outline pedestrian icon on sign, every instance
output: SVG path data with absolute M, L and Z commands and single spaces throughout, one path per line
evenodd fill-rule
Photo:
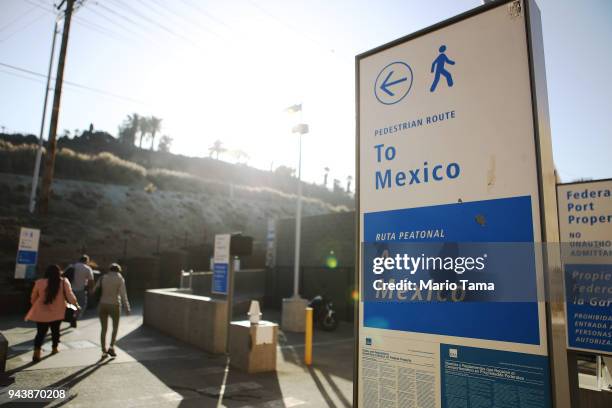
M 435 77 L 430 89 L 430 92 L 434 92 L 442 75 L 446 78 L 448 86 L 451 87 L 453 86 L 453 81 L 451 73 L 445 69 L 445 64 L 453 65 L 456 63 L 450 59 L 445 55 L 446 46 L 442 44 L 439 49 L 440 54 L 438 56 L 432 63 L 431 71 L 433 74 L 435 70 Z

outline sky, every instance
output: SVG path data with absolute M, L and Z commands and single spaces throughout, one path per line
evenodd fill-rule
M 131 113 L 162 118 L 162 133 L 173 137 L 172 152 L 193 156 L 207 156 L 214 141 L 219 139 L 229 151 L 242 150 L 250 156 L 249 164 L 266 170 L 283 165 L 297 167 L 298 139 L 290 130 L 297 123 L 308 123 L 310 131 L 303 139 L 303 179 L 322 184 L 324 168 L 330 167 L 330 179 L 338 179 L 343 186 L 354 171 L 355 121 L 355 55 L 481 5 L 480 0 L 230 0 L 85 0 L 72 23 L 64 80 L 79 86 L 65 84 L 61 105 L 59 131 L 93 127 L 117 135 L 118 125 Z M 542 15 L 551 126 L 556 166 L 563 182 L 584 178 L 612 178 L 611 154 L 612 150 L 612 82 L 608 77 L 612 69 L 612 0 L 538 0 Z M 45 87 L 43 78 L 1 64 L 5 64 L 42 74 L 47 73 L 54 18 L 52 0 L 0 0 L 0 125 L 7 131 L 39 134 Z M 286 106 L 302 103 L 302 113 L 286 113 Z M 237 160 L 229 152 L 221 158 L 228 161 Z

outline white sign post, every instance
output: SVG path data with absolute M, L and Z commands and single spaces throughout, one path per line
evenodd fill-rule
M 215 237 L 213 261 L 213 273 L 211 285 L 211 292 L 214 294 L 225 295 L 227 306 L 226 341 L 226 352 L 229 353 L 230 335 L 230 330 L 233 312 L 234 275 L 234 266 L 231 260 L 231 234 L 217 234 Z
M 358 228 L 359 240 L 357 278 L 360 295 L 357 316 L 354 398 L 356 407 L 456 407 L 495 406 L 503 399 L 506 406 L 570 407 L 564 348 L 552 357 L 548 344 L 554 342 L 546 328 L 553 311 L 547 310 L 543 297 L 545 272 L 559 260 L 534 256 L 535 243 L 558 240 L 554 170 L 548 124 L 542 43 L 538 10 L 532 1 L 497 1 L 357 56 L 357 120 Z M 397 283 L 386 278 L 406 264 L 386 268 L 404 255 L 425 258 L 423 253 L 406 254 L 411 244 L 438 245 L 438 252 L 465 266 L 465 253 L 474 242 L 491 251 L 501 245 L 529 248 L 522 268 L 500 269 L 493 256 L 480 252 L 475 262 L 493 266 L 484 271 L 498 281 L 514 283 L 481 295 L 487 302 L 467 302 L 467 289 L 453 289 L 451 283 L 460 282 L 459 264 L 442 277 L 428 280 L 449 285 L 445 288 L 433 288 L 381 289 L 381 283 Z M 437 275 L 436 267 L 426 267 L 410 279 Z M 500 293 L 528 296 L 518 301 L 500 299 Z
M 231 234 L 219 234 L 215 235 L 213 261 L 213 274 L 211 286 L 211 292 L 215 294 L 228 295 L 229 290 L 230 256 L 230 248 Z
M 21 227 L 15 270 L 15 279 L 36 279 L 36 266 L 38 258 L 38 254 L 40 235 L 40 230 L 38 229 Z

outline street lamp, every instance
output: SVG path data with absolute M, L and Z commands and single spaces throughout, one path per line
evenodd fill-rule
M 299 275 L 300 259 L 301 237 L 301 223 L 302 201 L 301 165 L 302 159 L 302 136 L 309 131 L 308 125 L 303 123 L 297 125 L 292 129 L 292 133 L 299 133 L 299 148 L 298 171 L 298 179 L 296 216 L 295 237 L 294 273 L 293 298 L 298 299 L 300 298 L 299 291 Z
M 301 175 L 302 153 L 302 136 L 310 131 L 307 124 L 303 123 L 299 123 L 292 128 L 292 133 L 299 135 L 299 148 L 297 182 L 298 182 L 296 212 L 295 237 L 294 271 L 293 294 L 291 298 L 283 299 L 282 319 L 281 324 L 284 331 L 304 332 L 305 328 L 305 311 L 308 301 L 300 297 L 299 292 L 299 276 L 300 260 L 301 238 L 302 188 Z M 290 106 L 286 111 L 292 113 L 300 112 L 300 118 L 301 120 L 302 104 Z

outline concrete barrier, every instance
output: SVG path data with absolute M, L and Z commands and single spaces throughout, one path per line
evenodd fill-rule
M 227 327 L 227 306 L 225 301 L 204 296 L 195 295 L 173 288 L 171 289 L 152 289 L 145 292 L 143 316 L 144 324 L 210 353 L 220 354 L 225 352 Z

